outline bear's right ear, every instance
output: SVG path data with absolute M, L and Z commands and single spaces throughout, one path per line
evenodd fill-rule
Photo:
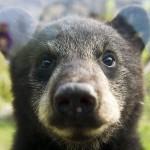
M 38 20 L 37 20 L 30 15 L 27 11 L 21 8 L 13 7 L 6 7 L 0 10 L 0 25 L 3 24 L 5 24 L 7 27 L 7 31 L 4 33 L 8 39 L 9 45 L 8 49 L 5 50 L 8 52 L 6 52 L 8 56 L 12 56 L 13 55 L 32 38 L 33 35 L 36 30 L 38 24 Z M 0 33 L 4 31 L 2 31 L 0 30 Z M 1 37 L 1 34 L 0 35 Z
M 146 12 L 143 8 L 142 8 L 138 6 L 135 5 L 127 7 L 120 11 L 120 12 L 112 21 L 108 23 L 110 25 L 121 34 L 121 36 L 127 40 L 130 43 L 137 49 L 142 50 L 145 46 L 148 41 L 148 40 L 150 36 L 150 23 L 149 18 Z

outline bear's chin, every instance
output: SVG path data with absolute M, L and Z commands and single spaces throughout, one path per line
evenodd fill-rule
M 81 133 L 76 133 L 72 134 L 70 137 L 59 137 L 61 138 L 67 142 L 75 144 L 92 143 L 90 142 L 92 142 L 96 139 L 96 135 L 95 137 Z
M 99 138 L 100 137 L 91 137 L 83 135 L 75 135 L 69 138 L 60 137 L 60 136 L 56 138 L 55 136 L 55 141 L 57 142 L 60 147 L 64 147 L 64 149 L 69 150 L 95 150 L 100 149 L 100 146 L 101 142 Z
M 88 145 L 97 145 L 99 143 L 106 143 L 110 138 L 112 134 L 112 133 L 116 131 L 116 128 L 113 126 L 106 125 L 99 128 L 93 129 L 74 129 L 62 129 L 64 130 L 54 128 L 50 130 L 49 129 L 50 135 L 55 141 L 60 141 L 60 143 L 66 143 L 64 144 L 69 145 L 67 144 L 77 146 L 83 145 L 87 146 Z

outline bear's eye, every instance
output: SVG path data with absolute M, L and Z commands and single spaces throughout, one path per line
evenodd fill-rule
M 40 66 L 41 68 L 46 69 L 51 65 L 51 61 L 49 60 L 43 60 Z
M 116 65 L 116 61 L 113 53 L 109 51 L 108 51 L 104 53 L 102 57 L 102 60 L 103 64 L 107 66 L 108 67 L 115 67 Z
M 39 81 L 48 81 L 50 77 L 50 76 L 54 69 L 56 64 L 56 60 L 52 58 L 53 59 L 49 58 L 45 57 L 47 58 L 43 58 L 43 60 L 41 60 L 41 61 L 38 65 L 37 72 L 37 76 Z

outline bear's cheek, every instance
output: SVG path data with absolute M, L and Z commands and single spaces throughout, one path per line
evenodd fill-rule
M 113 124 L 119 122 L 120 116 L 120 108 L 119 104 L 118 104 L 116 99 L 114 95 L 109 91 L 106 93 L 104 92 L 101 100 L 101 104 L 98 112 L 99 119 L 100 117 L 103 123 L 104 122 L 106 124 Z

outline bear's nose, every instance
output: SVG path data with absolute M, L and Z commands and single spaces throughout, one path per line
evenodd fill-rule
M 54 105 L 57 112 L 60 115 L 74 117 L 78 117 L 92 113 L 96 109 L 97 103 L 97 95 L 94 89 L 90 84 L 84 83 L 68 83 L 61 85 L 56 91 L 56 92 L 54 96 Z

